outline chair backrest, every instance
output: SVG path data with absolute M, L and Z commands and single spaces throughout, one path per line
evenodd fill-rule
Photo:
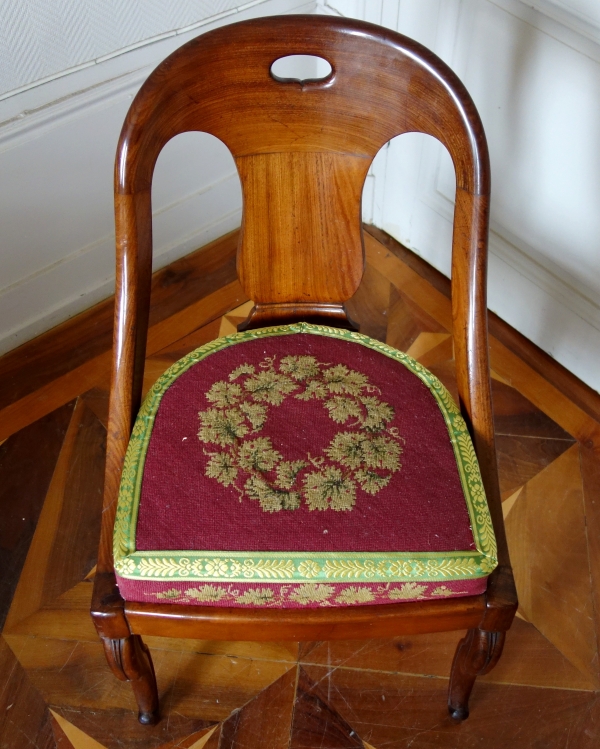
M 225 143 L 235 158 L 243 190 L 243 222 L 238 255 L 238 271 L 243 288 L 259 309 L 259 320 L 312 318 L 319 311 L 343 324 L 343 303 L 358 289 L 365 263 L 361 227 L 361 193 L 369 165 L 380 148 L 391 138 L 404 132 L 421 132 L 434 136 L 446 146 L 454 162 L 457 189 L 453 244 L 453 308 L 458 384 L 463 412 L 472 429 L 478 453 L 481 447 L 495 466 L 487 346 L 485 275 L 488 224 L 489 160 L 481 122 L 469 94 L 453 72 L 431 52 L 409 38 L 373 25 L 341 18 L 311 15 L 262 18 L 222 27 L 194 39 L 169 56 L 149 77 L 131 105 L 121 134 L 115 168 L 117 242 L 119 257 L 117 278 L 116 359 L 112 396 L 124 415 L 112 427 L 119 440 L 127 439 L 140 394 L 148 310 L 151 254 L 151 184 L 154 165 L 163 146 L 180 132 L 208 131 Z M 316 55 L 328 60 L 333 70 L 325 80 L 304 83 L 276 80 L 270 72 L 274 60 L 292 54 Z M 487 472 L 485 455 L 479 455 L 484 477 Z

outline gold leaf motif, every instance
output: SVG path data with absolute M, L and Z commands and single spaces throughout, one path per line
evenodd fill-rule
M 281 405 L 286 395 L 294 391 L 297 387 L 296 383 L 287 377 L 277 373 L 272 370 L 262 371 L 244 381 L 244 386 L 247 391 L 252 394 L 253 400 L 266 402 L 272 405 Z
M 202 425 L 198 435 L 203 442 L 214 443 L 221 446 L 234 445 L 238 439 L 246 435 L 249 431 L 244 415 L 240 409 L 236 408 L 225 411 L 216 408 L 212 408 L 199 414 Z
M 424 594 L 428 586 L 412 582 L 403 583 L 400 587 L 390 589 L 388 593 L 388 599 L 393 600 L 421 599 L 425 597 Z
M 369 588 L 363 587 L 349 587 L 341 592 L 335 599 L 335 603 L 349 605 L 363 603 L 367 603 L 374 600 L 375 597 Z
M 369 560 L 363 562 L 352 560 L 327 560 L 324 566 L 324 571 L 327 578 L 345 578 L 374 577 L 377 573 L 377 568 L 373 562 Z
M 289 579 L 293 577 L 295 570 L 295 565 L 293 561 L 289 560 L 245 560 L 243 568 L 243 575 L 248 578 L 257 577 L 262 578 L 285 579 Z
M 299 472 L 308 465 L 306 461 L 295 461 L 291 462 L 287 461 L 283 461 L 277 465 L 276 474 L 277 472 L 277 484 L 280 489 L 291 489 L 295 482 Z
M 229 376 L 229 380 L 232 381 L 244 374 L 254 374 L 255 370 L 254 366 L 247 363 L 242 364 L 232 371 Z
M 159 599 L 164 599 L 171 600 L 185 597 L 181 590 L 175 589 L 169 589 L 169 590 L 157 592 L 155 597 Z
M 304 479 L 304 496 L 310 510 L 325 510 L 329 508 L 336 510 L 351 510 L 355 503 L 356 485 L 350 478 L 344 477 L 341 470 L 335 467 L 325 467 L 322 472 L 307 474 Z
M 190 565 L 189 560 L 183 559 L 177 560 L 173 558 L 142 558 L 138 564 L 138 568 L 139 574 L 145 577 L 172 577 L 176 575 L 180 577 L 186 577 L 190 571 Z
M 391 478 L 391 475 L 382 476 L 372 471 L 366 471 L 361 469 L 354 473 L 354 477 L 358 482 L 362 489 L 366 492 L 373 495 L 377 493 L 388 484 Z
M 237 477 L 238 470 L 229 453 L 215 453 L 210 456 L 206 469 L 206 476 L 215 479 L 224 486 L 228 486 L 234 483 Z
M 220 381 L 214 383 L 206 394 L 206 399 L 217 407 L 224 408 L 237 404 L 241 399 L 243 394 L 241 387 L 237 384 L 230 384 L 224 381 Z
M 335 590 L 334 586 L 325 584 L 307 583 L 295 587 L 293 591 L 289 594 L 289 599 L 303 605 L 314 603 L 325 603 L 334 594 Z
M 266 588 L 264 589 L 248 589 L 243 594 L 236 596 L 236 602 L 239 604 L 254 606 L 262 606 L 270 604 L 274 602 L 275 594 L 271 589 Z
M 252 472 L 256 471 L 265 472 L 271 470 L 282 458 L 281 454 L 273 448 L 271 441 L 268 437 L 261 437 L 254 440 L 242 443 L 239 452 L 238 458 L 240 467 L 248 472 Z
M 348 419 L 353 418 L 361 421 L 363 413 L 359 403 L 355 399 L 341 396 L 336 396 L 324 404 L 329 412 L 329 416 L 337 423 L 345 423 Z
M 228 591 L 216 585 L 207 584 L 196 588 L 190 588 L 185 591 L 185 595 L 200 602 L 218 602 L 228 597 Z
M 283 373 L 288 374 L 296 380 L 301 381 L 319 374 L 319 365 L 315 357 L 309 356 L 287 356 L 282 359 L 280 368 Z

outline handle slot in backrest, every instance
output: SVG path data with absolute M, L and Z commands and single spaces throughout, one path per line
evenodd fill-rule
M 288 55 L 281 57 L 274 61 L 270 68 L 270 72 L 273 79 L 281 83 L 290 83 L 323 82 L 329 79 L 333 73 L 332 65 L 325 59 L 319 56 L 299 54 L 297 55 Z

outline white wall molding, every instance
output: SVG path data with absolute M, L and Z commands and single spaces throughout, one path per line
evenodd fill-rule
M 486 0 L 498 7 L 561 42 L 596 61 L 600 62 L 600 23 L 589 16 L 579 12 L 570 4 L 554 2 L 550 0 Z
M 239 3 L 220 12 L 214 13 L 177 28 L 172 28 L 160 33 L 138 39 L 131 43 L 111 49 L 103 54 L 83 60 L 77 64 L 54 72 L 46 76 L 32 80 L 0 94 L 0 101 L 53 81 L 144 47 L 167 39 L 197 31 L 203 27 L 221 21 L 234 22 L 236 15 L 253 9 L 269 0 L 250 0 L 249 2 Z M 37 21 L 43 22 L 48 20 L 46 13 L 40 13 L 40 8 L 29 0 L 15 0 L 12 4 L 7 0 L 9 5 L 5 10 L 5 33 L 15 31 L 10 22 L 19 14 L 15 6 L 22 6 L 24 2 L 32 6 L 28 8 L 30 21 L 34 29 Z M 88 17 L 89 9 L 83 5 L 67 6 L 55 9 L 59 14 L 62 10 L 65 15 L 70 16 L 70 21 L 74 25 L 73 32 L 79 34 L 98 24 L 91 23 Z M 132 5 L 128 19 L 131 24 L 136 15 L 141 20 L 137 27 L 133 26 L 128 30 L 133 37 L 144 34 L 143 29 L 144 8 L 136 8 Z M 175 17 L 169 13 L 169 7 L 163 6 L 163 23 Z M 17 60 L 22 75 L 27 75 L 27 65 L 24 60 Z M 22 51 L 18 45 L 16 50 L 10 50 L 14 54 Z M 23 31 L 28 27 L 25 22 L 19 30 Z M 37 42 L 35 31 L 30 41 Z M 223 6 L 222 2 L 213 3 L 216 7 Z M 103 43 L 113 46 L 108 38 Z M 105 12 L 110 12 L 111 8 L 105 6 Z M 63 0 L 63 4 L 70 1 Z M 27 56 L 31 58 L 31 52 Z
M 201 32 L 239 20 L 264 15 L 314 11 L 317 3 L 300 0 L 262 0 L 250 3 L 237 3 L 235 9 L 205 19 L 199 24 L 145 42 L 130 51 L 110 56 L 93 65 L 64 75 L 0 101 L 0 224 L 2 228 L 2 251 L 0 255 L 0 353 L 5 352 L 111 295 L 114 284 L 114 232 L 112 198 L 112 170 L 118 134 L 130 102 L 152 69 L 172 51 Z M 180 136 L 167 144 L 157 163 L 153 193 L 154 265 L 159 268 L 238 227 L 241 219 L 241 188 L 233 160 L 225 147 L 210 136 L 193 135 L 185 144 Z M 225 5 L 216 0 L 212 6 Z
M 510 229 L 493 220 L 490 223 L 489 252 L 533 284 L 567 310 L 571 312 L 600 333 L 600 300 L 595 292 L 558 266 L 546 257 L 540 255 L 536 249 L 526 244 L 522 238 L 511 233 Z M 424 194 L 421 199 L 434 211 L 450 224 L 453 220 L 454 201 L 448 197 L 444 190 L 438 189 L 434 193 Z
M 84 111 L 88 113 L 95 109 L 110 106 L 123 99 L 132 99 L 151 71 L 148 65 L 140 70 L 124 73 L 111 79 L 93 85 L 75 93 L 67 95 L 49 104 L 45 104 L 12 117 L 0 123 L 0 151 L 21 146 L 30 139 L 42 136 L 47 131 L 61 126 L 71 119 L 76 118 Z

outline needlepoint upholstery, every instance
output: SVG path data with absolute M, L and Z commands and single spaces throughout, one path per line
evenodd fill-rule
M 439 380 L 411 357 L 364 335 L 326 327 L 300 323 L 234 334 L 206 344 L 172 365 L 150 390 L 137 418 L 125 461 L 115 526 L 114 553 L 118 585 L 125 600 L 224 606 L 310 607 L 378 604 L 479 594 L 486 589 L 486 579 L 496 565 L 496 545 L 479 469 L 467 428 L 454 401 Z

